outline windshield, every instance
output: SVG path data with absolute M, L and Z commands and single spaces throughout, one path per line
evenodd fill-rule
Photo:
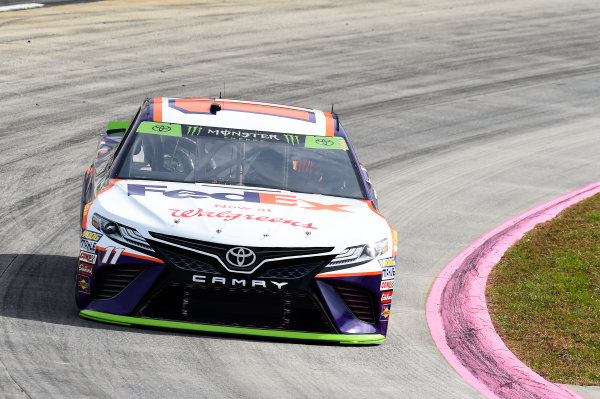
M 117 177 L 127 179 L 144 179 L 183 182 L 252 186 L 301 192 L 365 199 L 356 168 L 344 138 L 338 137 L 309 136 L 214 127 L 205 127 L 143 121 L 138 127 L 131 145 L 127 148 Z

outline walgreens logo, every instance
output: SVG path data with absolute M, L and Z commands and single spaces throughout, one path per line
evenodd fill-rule
M 255 221 L 277 223 L 281 223 L 290 224 L 291 226 L 302 227 L 312 229 L 318 229 L 311 223 L 301 223 L 290 219 L 280 218 L 274 218 L 270 216 L 259 216 L 251 214 L 240 213 L 236 213 L 229 211 L 205 211 L 201 208 L 187 210 L 171 209 L 173 217 L 179 218 L 183 217 L 187 218 L 196 217 L 211 217 L 220 218 L 224 221 L 229 221 L 237 219 L 251 220 Z

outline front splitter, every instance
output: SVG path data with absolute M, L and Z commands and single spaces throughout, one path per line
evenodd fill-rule
M 359 334 L 355 335 L 347 334 L 326 334 L 269 330 L 197 324 L 163 320 L 142 318 L 127 316 L 123 316 L 89 310 L 82 310 L 78 315 L 92 320 L 128 326 L 136 326 L 155 327 L 169 329 L 187 330 L 223 334 L 228 334 L 258 336 L 283 339 L 300 340 L 335 342 L 342 344 L 374 344 L 384 342 L 385 336 L 378 334 Z

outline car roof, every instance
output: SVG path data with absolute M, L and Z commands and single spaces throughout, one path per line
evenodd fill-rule
M 150 115 L 152 121 L 191 125 L 208 126 L 261 131 L 287 133 L 303 135 L 332 136 L 336 133 L 336 122 L 332 113 L 311 109 L 272 103 L 230 99 L 199 97 L 182 97 L 176 98 L 158 97 L 150 100 Z M 220 110 L 211 113 L 211 104 L 216 104 L 220 105 Z M 218 107 L 213 105 L 213 111 Z

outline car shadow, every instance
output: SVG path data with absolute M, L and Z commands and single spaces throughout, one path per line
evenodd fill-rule
M 122 327 L 96 323 L 80 318 L 75 303 L 75 272 L 78 258 L 56 255 L 24 254 L 0 254 L 0 316 L 82 327 L 97 328 L 113 330 Z
M 77 258 L 58 255 L 24 254 L 0 254 L 0 316 L 30 320 L 100 330 L 113 330 L 128 331 L 134 333 L 170 335 L 203 336 L 221 340 L 263 341 L 270 342 L 284 342 L 296 344 L 330 346 L 339 344 L 328 342 L 303 341 L 266 337 L 253 337 L 242 335 L 227 335 L 202 332 L 193 332 L 142 327 L 129 327 L 99 322 L 83 318 L 78 316 L 78 309 L 75 304 L 76 276 Z

